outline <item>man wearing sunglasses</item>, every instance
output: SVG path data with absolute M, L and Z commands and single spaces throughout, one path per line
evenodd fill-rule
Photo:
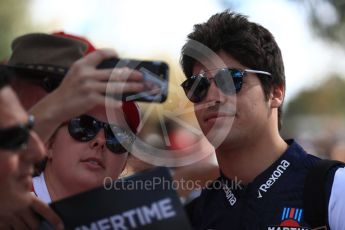
M 44 152 L 44 148 L 43 144 L 35 132 L 31 130 L 35 121 L 32 116 L 28 116 L 20 104 L 14 92 L 8 85 L 7 71 L 1 68 L 0 71 L 0 205 L 0 228 L 3 229 L 3 222 L 13 217 L 16 212 L 24 210 L 29 206 L 34 210 L 41 213 L 57 227 L 61 224 L 59 218 L 44 204 L 30 194 L 32 184 L 33 164 L 38 162 L 43 158 Z
M 285 80 L 284 67 L 281 52 L 271 33 L 260 25 L 248 21 L 246 17 L 229 11 L 226 11 L 212 16 L 206 23 L 196 25 L 193 32 L 188 35 L 188 40 L 182 50 L 181 64 L 187 79 L 181 84 L 188 99 L 193 103 L 196 117 L 203 132 L 216 149 L 216 155 L 221 172 L 221 176 L 186 207 L 192 223 L 195 229 L 306 229 L 310 226 L 304 217 L 303 193 L 304 181 L 308 172 L 320 159 L 306 153 L 300 145 L 293 140 L 283 140 L 279 133 L 281 125 L 281 112 L 285 91 Z M 345 189 L 345 168 L 335 168 L 330 174 L 330 178 L 325 185 L 329 199 L 328 213 L 330 229 L 343 229 L 345 224 L 341 217 L 345 216 L 345 203 L 342 195 Z

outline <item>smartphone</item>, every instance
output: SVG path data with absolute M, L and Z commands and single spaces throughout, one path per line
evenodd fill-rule
M 123 101 L 132 101 L 153 102 L 162 103 L 167 99 L 168 89 L 169 66 L 165 62 L 161 61 L 147 61 L 128 59 L 121 59 L 113 58 L 102 61 L 97 67 L 98 69 L 115 68 L 127 67 L 139 71 L 143 74 L 144 78 L 145 90 L 139 93 L 125 93 L 121 95 L 114 95 L 115 97 L 120 99 Z

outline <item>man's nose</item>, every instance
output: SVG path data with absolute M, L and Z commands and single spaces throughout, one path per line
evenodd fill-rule
M 22 151 L 21 156 L 24 159 L 33 163 L 34 163 L 38 162 L 42 160 L 46 152 L 46 149 L 43 143 L 35 131 L 30 131 L 30 136 L 28 141 L 28 145 L 26 149 Z
M 93 139 L 89 141 L 89 145 L 91 149 L 95 149 L 98 150 L 96 149 L 104 150 L 105 144 L 106 144 L 106 140 L 104 132 L 104 129 L 101 129 Z
M 224 96 L 225 96 L 220 90 L 217 86 L 215 81 L 214 78 L 211 78 L 210 81 L 210 86 L 207 92 L 206 96 L 204 100 L 204 102 L 208 103 L 209 102 L 217 102 L 219 103 L 224 102 L 225 98 Z

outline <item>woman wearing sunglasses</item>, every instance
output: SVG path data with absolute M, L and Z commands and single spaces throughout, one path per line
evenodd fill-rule
M 48 145 L 48 151 L 47 158 L 44 164 L 44 168 L 40 175 L 34 178 L 33 183 L 34 191 L 37 196 L 47 203 L 67 197 L 102 185 L 104 178 L 110 177 L 116 180 L 124 168 L 128 154 L 128 150 L 134 141 L 134 135 L 139 124 L 139 112 L 137 106 L 132 102 L 130 103 L 125 103 L 119 108 L 114 110 L 116 114 L 124 113 L 124 117 L 129 126 L 120 122 L 108 124 L 107 120 L 107 116 L 105 108 L 101 106 L 96 107 L 85 114 L 76 117 L 62 124 L 51 139 Z
M 49 94 L 42 100 L 36 104 L 35 113 L 53 114 L 54 120 L 41 120 L 41 128 L 40 133 L 45 135 L 41 138 L 45 141 L 47 148 L 47 157 L 41 165 L 37 175 L 33 180 L 33 190 L 38 197 L 47 203 L 67 197 L 102 185 L 104 177 L 117 178 L 124 168 L 130 146 L 135 141 L 133 137 L 139 124 L 139 110 L 134 102 L 121 103 L 110 96 L 105 98 L 105 94 L 123 92 L 140 92 L 145 88 L 140 86 L 143 78 L 140 73 L 127 68 L 109 69 L 97 69 L 97 65 L 103 60 L 116 56 L 112 50 L 97 50 L 74 63 L 71 67 L 58 88 Z M 105 104 L 118 119 L 109 123 L 106 111 Z M 55 102 L 57 106 L 52 106 Z M 59 107 L 62 103 L 63 108 Z M 111 74 L 111 80 L 108 79 Z

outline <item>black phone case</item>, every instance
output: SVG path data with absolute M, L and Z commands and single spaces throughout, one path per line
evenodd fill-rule
M 107 59 L 100 63 L 97 67 L 99 69 L 117 68 L 126 67 L 140 71 L 144 74 L 145 81 L 150 81 L 154 83 L 159 85 L 160 87 L 159 93 L 155 95 L 151 95 L 147 92 L 137 93 L 126 93 L 119 95 L 107 95 L 113 97 L 119 100 L 126 101 L 156 102 L 161 103 L 166 101 L 168 92 L 168 83 L 169 69 L 168 65 L 164 62 L 160 61 L 143 61 L 139 60 L 121 59 L 113 58 L 111 59 Z

